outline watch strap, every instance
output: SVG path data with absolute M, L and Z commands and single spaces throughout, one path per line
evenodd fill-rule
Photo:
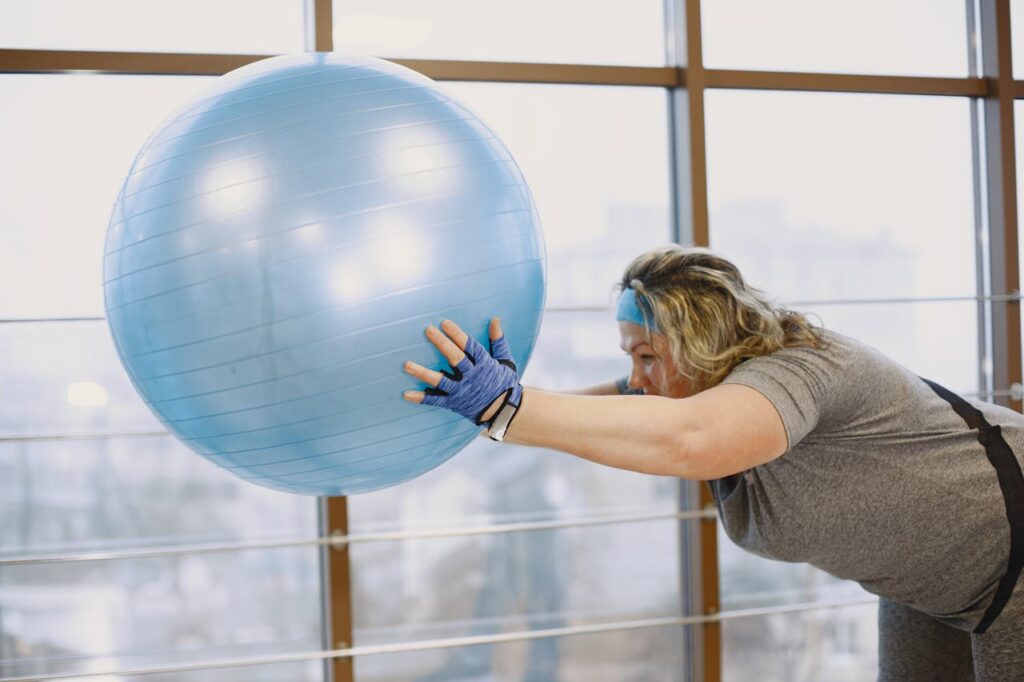
M 510 399 L 513 392 L 510 391 L 506 397 L 503 403 L 491 421 L 490 426 L 487 431 L 487 436 L 493 440 L 500 441 L 504 440 L 507 431 L 518 411 L 522 401 L 522 397 L 520 397 L 520 405 L 512 403 Z

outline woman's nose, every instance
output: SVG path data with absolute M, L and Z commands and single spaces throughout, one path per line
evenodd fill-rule
M 627 386 L 632 390 L 640 390 L 644 388 L 643 377 L 643 373 L 634 366 L 631 370 Z

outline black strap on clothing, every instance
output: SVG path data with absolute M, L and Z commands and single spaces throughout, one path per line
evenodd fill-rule
M 1014 453 L 1001 435 L 1001 427 L 990 425 L 981 412 L 959 396 L 932 381 L 922 379 L 942 398 L 948 402 L 954 410 L 966 423 L 969 429 L 978 430 L 977 439 L 984 448 L 987 458 L 995 469 L 1004 500 L 1006 514 L 1010 527 L 1010 552 L 1006 570 L 998 585 L 992 602 L 975 629 L 975 633 L 984 633 L 1000 613 L 1010 598 L 1024 565 L 1024 475 Z

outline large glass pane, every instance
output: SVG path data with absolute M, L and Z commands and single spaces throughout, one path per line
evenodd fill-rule
M 854 338 L 873 346 L 919 375 L 938 382 L 957 393 L 973 393 L 979 391 L 979 355 L 977 305 L 974 301 L 951 302 L 817 305 L 813 306 L 798 305 L 793 308 L 810 314 L 810 320 L 823 323 L 825 327 Z
M 473 0 L 334 0 L 334 46 L 336 50 L 361 52 L 390 57 L 569 63 L 617 64 L 658 66 L 665 63 L 663 4 L 660 0 L 616 0 L 598 3 L 587 0 L 562 0 L 556 3 L 532 0 L 509 3 L 480 2 Z
M 454 538 L 366 544 L 353 548 L 353 566 L 360 578 L 353 581 L 353 610 L 357 629 L 356 640 L 364 645 L 492 634 L 511 631 L 554 628 L 679 615 L 677 535 L 678 526 L 674 519 L 550 530 L 538 530 Z M 523 496 L 528 485 L 539 486 L 532 480 L 512 489 L 507 497 Z
M 0 366 L 0 385 L 5 386 L 4 396 L 39 396 L 34 400 L 0 399 L 0 436 L 82 435 L 120 433 L 159 432 L 164 430 L 134 390 L 118 359 L 105 322 L 100 319 L 70 322 L 37 322 L 0 324 L 0 356 L 6 359 Z
M 726 612 L 746 609 L 811 603 L 820 601 L 869 599 L 873 597 L 854 582 L 838 579 L 807 564 L 796 564 L 765 559 L 745 551 L 731 542 L 719 524 L 718 533 L 721 610 Z
M 103 321 L 7 323 L 0 323 L 0 383 L 0 543 L 5 557 L 101 550 L 114 552 L 152 546 L 317 536 L 316 500 L 261 489 L 222 471 L 165 434 L 131 388 L 119 364 Z M 180 664 L 201 659 L 319 648 L 321 632 L 317 549 L 309 547 L 103 561 L 0 566 L 0 677 Z M 205 85 L 204 78 L 51 75 L 0 77 L 3 95 L 0 176 L 0 319 L 102 315 L 101 260 L 107 213 L 136 150 L 161 118 Z M 322 666 L 295 665 L 254 668 L 245 679 L 320 679 Z M 190 679 L 232 679 L 226 670 L 194 674 Z M 82 439 L 83 434 L 122 434 Z
M 157 438 L 117 438 L 94 440 L 53 440 L 0 442 L 0 542 L 4 556 L 100 549 L 120 549 L 154 545 L 185 544 L 275 538 L 316 537 L 316 499 L 280 493 L 247 483 L 194 454 L 172 437 Z
M 724 620 L 722 624 L 723 679 L 732 682 L 754 679 L 784 682 L 795 680 L 874 680 L 877 667 L 877 630 L 876 605 L 866 605 Z M 745 609 L 829 601 L 855 601 L 876 599 L 853 582 L 837 579 L 808 565 L 767 560 L 744 551 L 730 541 L 719 526 L 718 536 L 721 608 L 724 613 Z
M 271 54 L 304 50 L 304 0 L 263 0 L 255 3 L 242 0 L 91 0 L 0 0 L 0 48 L 119 51 Z
M 877 679 L 877 606 L 866 605 L 724 620 L 722 626 L 723 682 L 817 682 L 823 680 L 838 682 L 866 682 Z
M 669 158 L 666 91 L 654 88 L 448 83 L 444 86 L 474 109 L 507 144 L 528 181 L 539 210 L 548 252 L 548 306 L 609 306 L 612 287 L 629 261 L 643 250 L 671 240 Z
M 967 76 L 966 4 L 961 0 L 902 0 L 896 3 L 877 0 L 838 3 L 815 0 L 789 0 L 770 2 L 755 0 L 717 0 L 701 4 L 705 66 L 710 68 L 928 76 Z
M 50 673 L 173 664 L 211 657 L 242 656 L 318 648 L 321 637 L 317 549 L 310 547 L 187 555 L 163 558 L 0 566 L 0 676 Z M 4 557 L 99 550 L 115 552 L 169 544 L 214 543 L 252 539 L 314 537 L 317 531 L 315 499 L 273 492 L 244 482 L 215 467 L 170 437 L 75 440 L 10 441 L 0 444 L 0 541 Z M 47 402 L 46 392 L 26 390 L 8 397 L 4 409 L 14 402 Z M 264 668 L 246 679 L 280 679 L 272 668 Z
M 0 318 L 102 315 L 102 258 L 105 233 L 112 205 L 133 159 L 147 137 L 163 118 L 201 90 L 210 80 L 202 77 L 107 76 L 95 75 L 0 75 L 0 164 L 0 300 Z
M 965 99 L 844 94 L 711 91 L 707 95 L 708 179 L 712 247 L 734 259 L 751 282 L 784 301 L 975 295 L 974 229 L 969 101 Z
M 355 662 L 356 679 L 362 682 L 469 682 L 499 680 L 503 682 L 590 682 L 600 680 L 658 682 L 680 682 L 689 678 L 686 672 L 688 664 L 683 643 L 686 634 L 681 627 L 660 627 L 551 639 L 544 639 L 419 652 L 358 657 Z
M 317 650 L 320 646 L 320 610 L 318 602 L 317 554 L 315 548 L 267 550 L 162 558 L 0 567 L 0 676 L 80 673 L 153 666 L 168 666 L 218 658 L 246 658 L 279 653 Z M 267 682 L 283 679 L 321 680 L 319 668 L 289 665 L 290 677 L 283 678 L 276 666 L 247 669 L 243 678 L 207 673 L 202 679 L 242 679 Z M 166 674 L 165 680 L 182 678 Z
M 219 469 L 168 436 L 61 440 L 59 435 L 161 430 L 122 375 L 102 322 L 0 324 L 0 353 L 4 356 L 1 434 L 11 440 L 0 443 L 0 542 L 5 556 L 94 550 L 117 551 L 155 545 L 226 542 L 249 539 L 312 537 L 317 533 L 316 501 L 252 486 Z M 312 548 L 195 555 L 158 559 L 0 567 L 0 658 L 7 666 L 0 675 L 34 674 L 171 664 L 223 653 L 225 647 L 235 654 L 315 648 L 320 640 L 317 552 Z

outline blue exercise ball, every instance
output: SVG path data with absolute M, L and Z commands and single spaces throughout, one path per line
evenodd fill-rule
M 401 392 L 417 385 L 402 369 L 405 359 L 440 368 L 446 364 L 424 336 L 424 328 L 449 317 L 486 346 L 489 317 L 499 315 L 520 368 L 525 367 L 535 345 L 545 298 L 546 270 L 542 232 L 530 191 L 510 152 L 487 125 L 425 76 L 381 59 L 309 52 L 266 59 L 226 74 L 212 90 L 164 121 L 139 151 L 117 198 L 107 232 L 104 260 L 105 309 L 113 340 L 134 387 L 169 431 L 207 459 L 251 482 L 284 491 L 318 495 L 345 495 L 379 489 L 412 479 L 449 459 L 478 435 L 479 427 L 448 411 L 406 403 Z

